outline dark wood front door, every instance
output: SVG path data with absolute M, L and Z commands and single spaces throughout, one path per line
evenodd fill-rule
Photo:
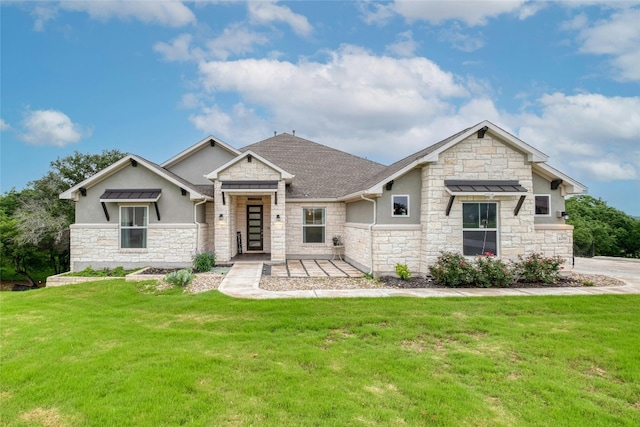
M 263 205 L 247 205 L 247 251 L 263 251 Z

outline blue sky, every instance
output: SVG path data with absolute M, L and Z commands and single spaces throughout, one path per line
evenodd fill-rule
M 1 6 L 1 192 L 20 188 L 48 173 L 50 161 L 76 152 L 95 153 L 116 148 L 161 163 L 210 134 L 238 148 L 282 132 L 296 131 L 296 135 L 388 164 L 487 118 L 550 156 L 549 163 L 590 188 L 588 193 L 627 213 L 640 216 L 640 2 L 441 1 L 324 1 L 320 2 L 231 1 L 2 1 Z

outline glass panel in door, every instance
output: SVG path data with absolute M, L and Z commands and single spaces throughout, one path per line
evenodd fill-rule
M 259 251 L 263 250 L 263 205 L 247 205 L 247 251 Z

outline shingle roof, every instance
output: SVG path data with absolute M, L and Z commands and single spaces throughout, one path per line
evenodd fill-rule
M 287 191 L 287 198 L 334 198 L 348 194 L 367 180 L 385 169 L 384 165 L 286 133 L 283 133 L 245 147 L 240 151 L 250 150 L 282 168 L 294 176 L 293 182 Z
M 375 185 L 392 176 L 406 167 L 416 160 L 421 158 L 435 151 L 469 130 L 471 128 L 467 128 L 459 132 L 418 152 L 412 154 L 390 165 L 366 181 L 360 184 L 362 190 L 370 188 Z

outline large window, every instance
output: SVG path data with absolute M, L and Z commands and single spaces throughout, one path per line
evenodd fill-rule
M 550 195 L 534 195 L 535 205 L 535 216 L 551 216 L 550 205 Z
M 489 202 L 491 203 L 463 203 L 463 255 L 481 255 L 489 252 L 493 254 L 497 254 L 497 203 Z
M 303 243 L 325 243 L 325 208 L 303 208 Z
M 392 198 L 393 207 L 392 210 L 392 216 L 397 217 L 409 217 L 409 195 L 393 195 Z
M 147 242 L 148 208 L 145 206 L 120 206 L 120 247 L 124 249 L 137 248 L 147 248 Z

